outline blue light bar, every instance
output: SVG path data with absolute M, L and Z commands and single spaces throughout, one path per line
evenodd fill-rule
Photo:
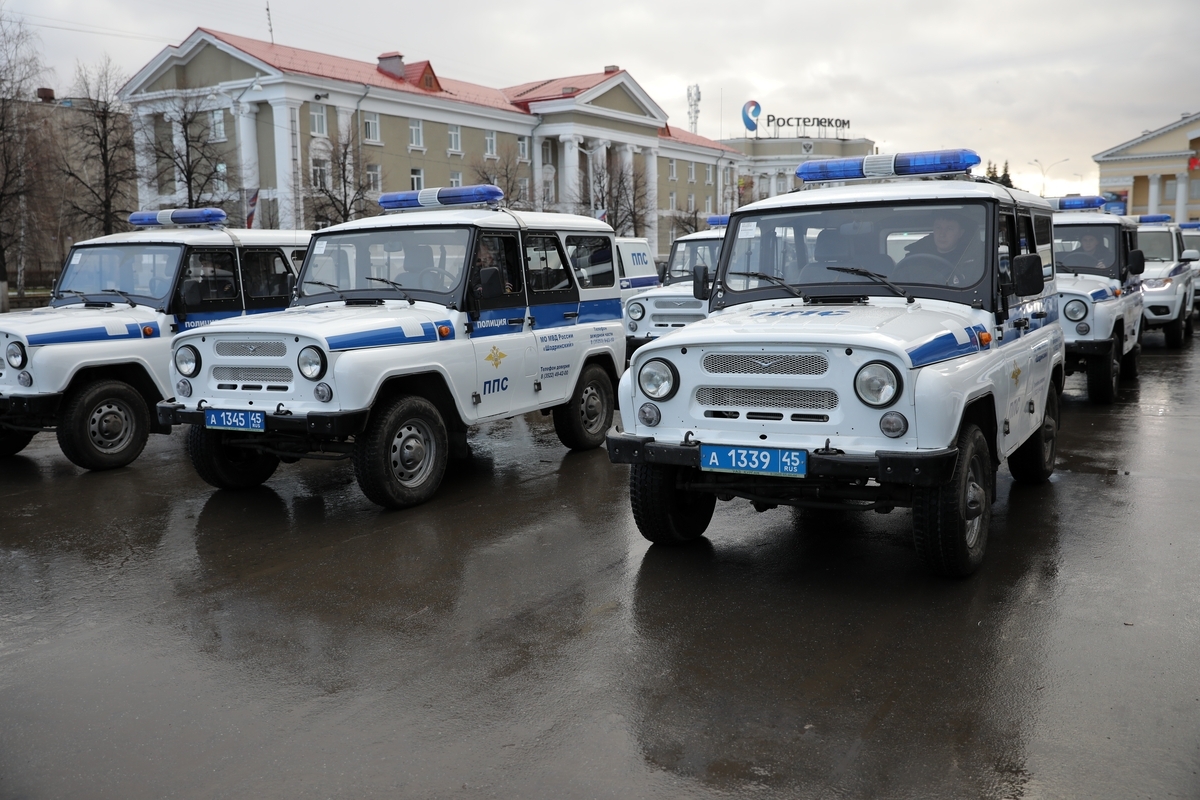
M 1178 226 L 1182 229 L 1200 229 L 1200 222 L 1181 222 Z
M 714 215 L 707 218 L 707 224 L 711 227 L 728 226 L 729 215 Z
M 1149 223 L 1170 222 L 1172 218 L 1170 214 L 1150 214 L 1146 215 L 1141 215 L 1137 218 L 1139 223 Z
M 218 208 L 185 208 L 183 209 L 166 209 L 158 211 L 141 211 L 130 213 L 129 222 L 132 226 L 142 227 L 160 226 L 167 227 L 194 225 L 219 225 L 224 223 L 227 218 L 226 212 Z
M 846 158 L 807 161 L 797 167 L 795 175 L 805 182 L 819 182 L 874 178 L 969 172 L 971 168 L 981 163 L 981 159 L 974 151 L 963 149 L 953 149 L 940 151 L 927 151 L 889 155 L 875 155 Z
M 504 193 L 499 187 L 492 185 L 471 185 L 473 186 L 432 188 L 422 190 L 386 193 L 381 195 L 378 202 L 382 208 L 390 210 L 445 207 L 450 206 L 487 204 L 492 205 L 497 203 L 504 197 Z
M 1087 210 L 1101 208 L 1108 202 L 1103 197 L 1097 196 L 1069 196 L 1071 197 L 1053 198 L 1047 198 L 1055 209 L 1060 211 L 1077 210 Z

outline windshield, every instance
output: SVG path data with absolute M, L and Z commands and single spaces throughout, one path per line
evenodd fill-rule
M 1103 275 L 1110 277 L 1119 277 L 1116 266 L 1119 236 L 1119 229 L 1115 226 L 1087 225 L 1054 225 L 1054 259 L 1057 272 L 1078 272 Z
M 336 293 L 368 294 L 378 298 L 398 298 L 401 291 L 447 294 L 456 290 L 463 277 L 470 230 L 463 227 L 407 228 L 341 232 L 314 237 L 300 277 L 300 297 L 311 297 Z
M 1185 249 L 1193 249 L 1200 250 L 1200 231 L 1194 232 L 1183 232 L 1183 237 Z
M 854 294 L 883 294 L 891 292 L 871 277 L 846 273 L 840 270 L 855 269 L 876 273 L 899 285 L 957 290 L 969 289 L 982 283 L 988 263 L 986 209 L 983 204 L 966 203 L 950 205 L 913 205 L 861 206 L 778 212 L 737 218 L 724 280 L 725 286 L 735 292 L 786 284 L 806 294 L 812 286 L 833 287 L 855 284 Z M 869 292 L 863 291 L 866 286 L 878 287 Z M 913 294 L 921 295 L 923 291 L 914 288 Z M 825 289 L 816 294 L 830 295 Z
M 711 273 L 715 272 L 718 262 L 723 239 L 676 241 L 673 246 L 666 277 L 666 284 L 693 280 L 693 268 L 697 265 L 707 266 Z
M 1173 240 L 1173 233 L 1168 230 L 1139 230 L 1137 239 L 1139 247 L 1143 252 L 1146 261 L 1174 261 Z
M 159 301 L 166 299 L 173 285 L 183 249 L 182 245 L 162 244 L 130 244 L 79 247 L 72 250 L 58 284 L 57 296 L 71 302 L 80 302 L 79 293 L 90 299 L 112 301 L 118 292 Z

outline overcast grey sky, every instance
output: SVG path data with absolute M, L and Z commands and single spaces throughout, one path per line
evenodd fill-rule
M 699 133 L 713 138 L 744 135 L 739 110 L 748 98 L 762 103 L 762 114 L 838 117 L 851 120 L 850 135 L 873 138 L 884 152 L 964 146 L 995 162 L 1009 161 L 1017 185 L 1038 192 L 1042 179 L 1033 159 L 1051 167 L 1046 194 L 1095 190 L 1097 170 L 1091 155 L 1200 109 L 1200 46 L 1195 30 L 1196 0 L 1058 2 L 1014 0 L 1005 3 L 946 0 L 881 1 L 633 2 L 607 0 L 594 5 L 537 0 L 422 2 L 367 0 L 271 0 L 275 42 L 367 61 L 388 50 L 400 50 L 409 61 L 429 59 L 439 75 L 499 87 L 550 77 L 592 72 L 614 63 L 628 70 L 681 128 L 687 125 L 686 86 L 697 83 L 702 93 Z M 45 60 L 55 73 L 47 82 L 61 93 L 69 89 L 76 61 L 93 63 L 106 52 L 129 74 L 137 70 L 167 44 L 177 44 L 199 26 L 267 40 L 265 0 L 6 0 L 6 13 L 23 18 L 40 37 Z

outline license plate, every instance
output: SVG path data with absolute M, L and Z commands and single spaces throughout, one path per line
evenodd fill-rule
M 205 427 L 209 429 L 260 432 L 265 432 L 265 413 L 260 411 L 233 411 L 213 409 L 204 409 L 205 415 Z
M 775 448 L 727 447 L 708 445 L 701 445 L 701 470 L 741 473 L 777 475 L 796 477 L 805 477 L 807 464 L 807 451 Z

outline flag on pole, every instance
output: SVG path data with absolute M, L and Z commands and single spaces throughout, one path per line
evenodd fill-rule
M 255 189 L 247 201 L 247 205 L 246 222 L 245 227 L 248 229 L 252 229 L 253 225 L 259 193 L 259 189 Z

